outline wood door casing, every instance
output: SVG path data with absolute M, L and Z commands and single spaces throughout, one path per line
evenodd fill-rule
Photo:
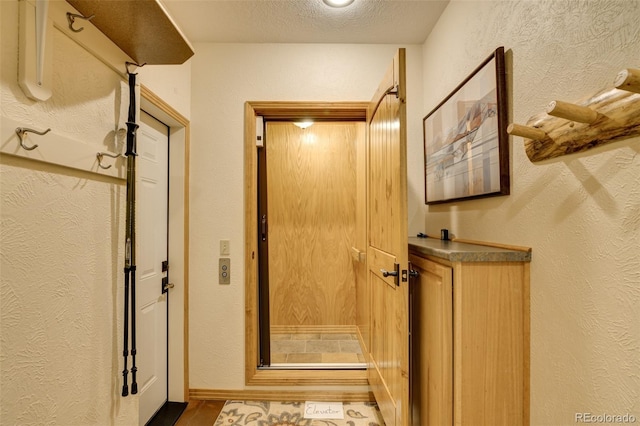
M 356 168 L 357 172 L 356 183 L 357 188 L 356 193 L 356 238 L 354 247 L 352 249 L 352 260 L 356 277 L 356 320 L 357 332 L 361 345 L 363 353 L 368 353 L 370 344 L 370 293 L 367 278 L 366 253 L 367 241 L 367 207 L 366 203 L 367 191 L 367 182 L 366 161 L 367 143 L 366 138 L 359 138 L 356 150 Z
M 247 101 L 245 105 L 244 125 L 245 205 L 244 247 L 245 301 L 245 384 L 249 386 L 256 385 L 262 386 L 275 385 L 308 385 L 312 386 L 323 385 L 355 385 L 359 386 L 367 384 L 366 371 L 358 370 L 279 370 L 259 368 L 258 345 L 259 338 L 258 321 L 259 316 L 257 299 L 258 293 L 258 256 L 257 173 L 256 141 L 257 137 L 256 117 L 262 117 L 266 120 L 280 119 L 299 120 L 319 118 L 338 121 L 351 120 L 365 120 L 368 102 L 317 102 Z M 342 395 L 349 395 L 354 393 L 345 391 Z M 319 399 L 323 394 L 315 394 Z M 343 400 L 333 398 L 330 400 Z
M 311 326 L 356 325 L 356 303 L 355 274 L 351 259 L 351 247 L 355 245 L 356 231 L 356 147 L 358 139 L 364 139 L 364 122 L 318 122 L 306 129 L 301 129 L 290 122 L 267 122 L 265 143 L 267 152 L 268 217 L 270 312 L 272 326 Z
M 384 277 L 382 270 L 393 271 L 395 263 L 399 265 L 400 273 L 408 268 L 406 142 L 405 63 L 405 49 L 400 49 L 394 58 L 373 98 L 367 115 L 368 133 L 368 197 L 367 201 L 368 231 L 367 264 L 371 303 L 371 342 L 369 356 L 369 381 L 387 426 L 403 426 L 409 424 L 409 394 L 408 283 L 390 276 Z

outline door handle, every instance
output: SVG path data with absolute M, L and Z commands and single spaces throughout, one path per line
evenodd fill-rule
M 380 269 L 381 274 L 382 272 L 383 277 L 387 277 L 392 276 L 397 277 L 398 275 L 398 271 L 388 271 L 384 269 Z
M 394 263 L 394 270 L 392 271 L 387 271 L 386 269 L 382 268 L 381 267 L 380 271 L 385 278 L 388 277 L 393 276 L 395 284 L 398 286 L 400 285 L 400 266 L 398 263 Z
M 168 277 L 163 277 L 162 280 L 162 293 L 167 293 L 169 289 L 170 289 L 174 288 L 174 284 L 169 282 Z

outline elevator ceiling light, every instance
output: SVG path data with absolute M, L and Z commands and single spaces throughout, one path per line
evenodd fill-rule
M 305 129 L 313 125 L 314 124 L 313 121 L 304 121 L 300 122 L 294 122 L 293 124 L 302 129 Z
M 345 7 L 351 4 L 355 0 L 323 0 L 324 3 L 331 7 L 339 8 L 344 7 Z

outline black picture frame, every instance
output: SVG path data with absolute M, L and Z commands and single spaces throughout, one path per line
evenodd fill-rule
M 509 150 L 508 135 L 506 130 L 508 114 L 504 47 L 499 47 L 423 119 L 425 187 L 425 204 L 434 204 L 496 196 L 510 194 Z

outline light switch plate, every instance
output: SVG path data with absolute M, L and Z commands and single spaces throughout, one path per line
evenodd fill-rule
M 223 284 L 227 285 L 230 284 L 230 258 L 219 258 L 219 284 Z
M 220 255 L 222 256 L 226 256 L 230 255 L 230 241 L 228 240 L 220 240 Z

